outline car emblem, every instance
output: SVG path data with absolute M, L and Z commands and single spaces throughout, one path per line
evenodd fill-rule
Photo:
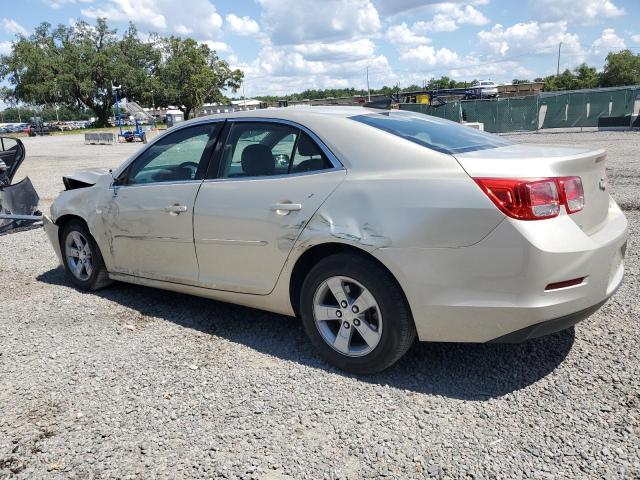
M 605 191 L 606 189 L 606 182 L 605 178 L 601 178 L 599 182 L 598 186 L 601 191 Z

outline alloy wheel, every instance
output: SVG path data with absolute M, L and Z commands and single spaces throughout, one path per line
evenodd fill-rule
M 71 272 L 78 280 L 87 281 L 91 276 L 93 269 L 93 264 L 92 253 L 90 245 L 86 238 L 79 231 L 73 230 L 67 235 L 65 242 L 65 254 L 68 267 Z
M 371 292 L 359 282 L 351 278 L 343 276 L 332 276 L 321 283 L 318 287 L 314 296 L 313 307 L 313 314 L 316 326 L 324 341 L 335 350 L 344 355 L 352 357 L 358 357 L 366 355 L 373 351 L 380 341 L 383 325 L 380 307 Z

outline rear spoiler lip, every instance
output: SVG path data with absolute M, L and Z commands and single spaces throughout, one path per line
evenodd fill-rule
M 456 153 L 452 155 L 465 172 L 472 178 L 480 177 L 495 178 L 516 178 L 529 179 L 577 175 L 575 165 L 581 168 L 603 168 L 606 157 L 606 150 L 601 148 L 594 149 L 586 148 L 548 146 L 537 144 L 520 144 L 462 153 Z

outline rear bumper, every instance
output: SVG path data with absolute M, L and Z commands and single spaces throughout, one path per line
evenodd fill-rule
M 59 261 L 60 265 L 63 265 L 63 260 L 60 246 L 59 235 L 59 228 L 47 215 L 43 215 L 43 227 L 51 244 L 56 255 Z
M 607 299 L 592 306 L 580 311 L 576 312 L 554 319 L 541 322 L 507 334 L 489 341 L 488 343 L 520 343 L 532 339 L 556 333 L 571 327 L 584 320 L 597 311 L 609 299 Z
M 624 270 L 624 253 L 627 237 L 627 220 L 612 200 L 607 218 L 599 232 L 586 235 L 568 215 L 537 222 L 519 222 L 506 219 L 484 239 L 473 246 L 458 248 L 382 248 L 373 252 L 395 275 L 404 291 L 412 311 L 419 339 L 423 341 L 458 342 L 516 342 L 554 332 L 568 327 L 589 316 L 611 297 L 622 282 Z M 546 291 L 546 285 L 586 276 L 582 284 Z

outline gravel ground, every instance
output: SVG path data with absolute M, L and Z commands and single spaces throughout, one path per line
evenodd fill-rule
M 358 379 L 323 364 L 310 347 L 298 320 L 227 304 L 123 284 L 95 293 L 79 293 L 65 279 L 41 228 L 0 236 L 0 347 L 0 478 L 251 478 L 275 480 L 289 478 L 640 478 L 640 337 L 638 328 L 640 260 L 637 247 L 640 236 L 640 133 L 604 133 L 514 135 L 514 141 L 604 146 L 608 149 L 609 177 L 614 197 L 624 206 L 630 222 L 626 281 L 611 302 L 575 329 L 519 345 L 418 344 L 393 370 Z M 83 146 L 79 136 L 27 139 L 28 159 L 20 172 L 31 176 L 46 208 L 61 188 L 60 174 L 82 167 L 116 166 L 139 145 Z

